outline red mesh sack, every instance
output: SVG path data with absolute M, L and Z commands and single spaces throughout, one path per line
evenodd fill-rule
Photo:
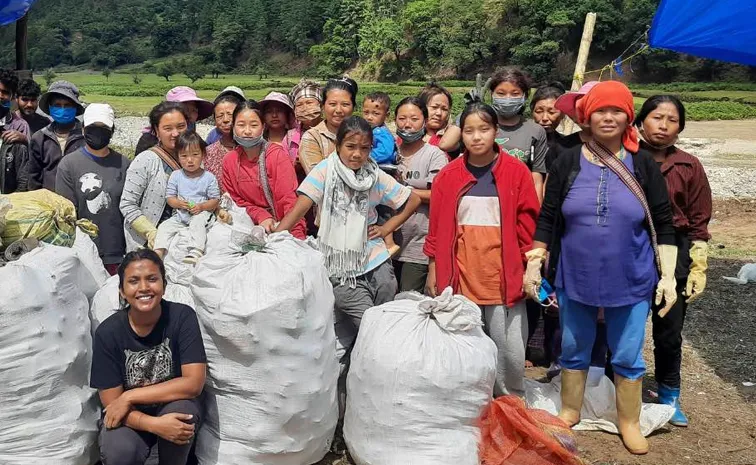
M 523 400 L 515 396 L 501 396 L 489 403 L 480 419 L 481 438 L 480 447 L 480 456 L 482 465 L 586 465 L 577 455 L 576 437 L 572 431 L 563 421 L 543 410 L 527 408 Z

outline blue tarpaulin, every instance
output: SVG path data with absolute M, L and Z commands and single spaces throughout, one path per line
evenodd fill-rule
M 751 65 L 756 65 L 756 0 L 662 0 L 653 21 L 649 37 L 650 47 L 663 48 L 707 58 Z
M 0 26 L 4 26 L 13 23 L 25 15 L 36 0 L 0 0 Z

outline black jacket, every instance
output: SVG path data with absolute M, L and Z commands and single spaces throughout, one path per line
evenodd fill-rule
M 534 239 L 547 244 L 550 252 L 549 261 L 546 277 L 553 284 L 561 250 L 561 239 L 564 233 L 565 223 L 562 213 L 562 205 L 580 170 L 580 159 L 583 145 L 581 144 L 562 153 L 554 162 L 550 169 L 543 202 Z M 657 244 L 676 245 L 675 230 L 665 181 L 658 166 L 649 152 L 641 149 L 636 153 L 632 154 L 635 176 L 644 190 L 657 235 Z
M 55 192 L 55 186 L 57 167 L 63 156 L 73 152 L 85 145 L 85 141 L 82 132 L 81 123 L 77 121 L 76 125 L 69 133 L 65 147 L 65 153 L 61 153 L 61 148 L 53 129 L 55 122 L 33 134 L 30 141 L 29 174 L 28 188 L 30 191 L 43 188 Z
M 9 144 L 0 140 L 0 194 L 10 194 L 16 192 L 22 192 L 27 190 L 28 178 L 28 147 L 26 143 L 15 143 Z M 1 126 L 0 128 L 0 134 L 2 133 Z

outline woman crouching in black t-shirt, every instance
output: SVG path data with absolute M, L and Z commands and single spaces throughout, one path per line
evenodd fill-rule
M 166 282 L 164 264 L 153 250 L 141 249 L 127 254 L 118 269 L 120 293 L 124 308 L 107 318 L 97 329 L 95 334 L 90 386 L 99 390 L 100 399 L 104 407 L 99 440 L 101 458 L 105 465 L 143 465 L 150 454 L 151 447 L 158 443 L 161 465 L 185 465 L 192 445 L 202 409 L 199 400 L 206 379 L 206 357 L 197 318 L 193 310 L 188 306 L 163 300 Z

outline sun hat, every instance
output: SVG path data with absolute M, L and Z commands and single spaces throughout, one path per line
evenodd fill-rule
M 246 100 L 246 97 L 242 89 L 236 86 L 228 86 L 219 93 L 215 99 L 216 103 L 221 97 L 228 95 L 232 95 L 238 98 L 242 101 Z
M 93 103 L 88 105 L 83 114 L 83 125 L 86 127 L 99 122 L 109 128 L 113 128 L 115 118 L 113 109 L 110 105 L 102 103 Z
M 288 111 L 287 123 L 289 128 L 293 128 L 296 123 L 295 115 L 292 103 L 287 95 L 280 92 L 273 91 L 268 94 L 259 102 L 260 107 L 260 111 L 264 116 L 267 106 L 274 102 L 280 103 L 286 107 Z
M 214 107 L 213 103 L 199 97 L 194 89 L 186 86 L 177 86 L 168 91 L 166 95 L 166 100 L 172 102 L 177 102 L 181 103 L 188 102 L 195 102 L 198 109 L 198 120 L 202 120 L 207 118 L 213 114 Z
M 576 102 L 589 92 L 600 81 L 589 81 L 582 85 L 578 91 L 568 92 L 558 97 L 554 104 L 555 108 L 565 114 L 574 121 L 577 121 Z
M 84 110 L 84 106 L 79 100 L 79 90 L 74 84 L 68 81 L 61 80 L 52 83 L 47 90 L 45 94 L 43 94 L 39 101 L 39 107 L 44 113 L 48 114 L 50 113 L 49 108 L 50 100 L 56 96 L 62 96 L 71 100 L 77 108 L 77 116 L 83 114 Z
M 303 78 L 292 90 L 289 95 L 291 102 L 296 103 L 301 98 L 312 98 L 316 99 L 320 102 L 322 99 L 322 86 L 317 82 Z
M 289 110 L 293 111 L 293 106 L 288 96 L 280 92 L 273 91 L 268 94 L 260 101 L 259 101 L 261 112 L 264 113 L 267 105 L 273 102 L 277 102 L 282 104 L 288 108 Z

